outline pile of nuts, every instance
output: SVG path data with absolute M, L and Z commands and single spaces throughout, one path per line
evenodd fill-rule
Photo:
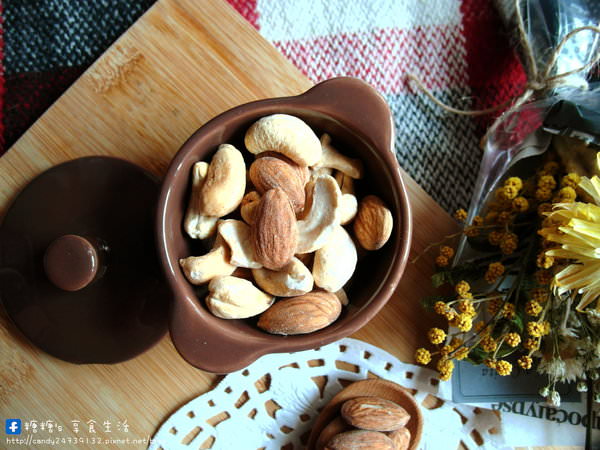
M 352 225 L 354 236 L 364 250 L 378 250 L 388 241 L 393 227 L 392 215 L 381 199 L 370 194 L 358 202 L 354 192 L 354 180 L 362 178 L 364 170 L 360 160 L 347 157 L 333 147 L 329 136 L 325 134 L 319 139 L 310 127 L 298 117 L 282 114 L 275 114 L 260 119 L 249 128 L 245 136 L 245 147 L 256 157 L 247 170 L 242 153 L 231 144 L 220 145 L 210 163 L 200 161 L 193 165 L 191 198 L 183 223 L 186 234 L 195 239 L 213 239 L 212 249 L 206 255 L 186 257 L 179 262 L 188 280 L 195 285 L 208 284 L 207 308 L 216 316 L 226 319 L 241 319 L 260 315 L 257 326 L 270 333 L 287 335 L 309 333 L 326 327 L 337 319 L 348 300 L 343 288 L 354 272 L 358 258 L 357 248 L 353 238 L 344 227 Z
M 340 415 L 344 422 L 355 429 L 339 433 L 327 439 L 324 449 L 329 450 L 346 450 L 363 448 L 382 450 L 405 450 L 409 448 L 411 437 L 411 433 L 406 427 L 411 417 L 403 407 L 389 400 L 373 396 L 365 396 L 363 397 L 356 397 L 345 401 L 341 406 Z

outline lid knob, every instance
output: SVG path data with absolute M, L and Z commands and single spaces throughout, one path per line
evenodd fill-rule
M 47 247 L 44 258 L 44 269 L 49 280 L 58 288 L 68 291 L 77 291 L 85 287 L 94 280 L 98 272 L 99 263 L 98 252 L 95 246 L 87 239 L 78 235 L 68 234 L 60 237 L 56 239 Z

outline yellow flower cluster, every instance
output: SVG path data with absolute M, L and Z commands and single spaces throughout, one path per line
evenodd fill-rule
M 439 267 L 447 267 L 454 256 L 455 252 L 453 248 L 445 245 L 440 247 L 438 256 L 435 259 L 435 264 Z
M 503 307 L 502 314 L 504 318 L 511 320 L 515 318 L 516 316 L 516 309 L 514 304 L 512 303 L 505 303 Z
M 503 236 L 503 232 L 495 230 L 492 230 L 488 235 L 488 241 L 491 245 L 495 246 L 499 245 Z
M 542 307 L 537 301 L 533 300 L 529 300 L 526 304 L 525 306 L 525 310 L 528 315 L 533 316 L 538 316 L 541 312 L 543 308 Z
M 461 222 L 464 222 L 467 218 L 467 211 L 461 208 L 455 211 L 454 216 L 455 219 Z
M 494 338 L 488 335 L 484 337 L 483 338 L 480 343 L 481 348 L 486 352 L 491 352 L 495 351 L 497 347 L 497 343 Z
M 521 340 L 521 338 L 519 334 L 515 332 L 509 332 L 505 337 L 505 341 L 508 345 L 512 347 L 516 347 L 520 344 Z
M 451 325 L 457 328 L 461 331 L 466 332 L 471 330 L 472 326 L 472 317 L 467 314 L 462 313 L 455 315 L 453 319 L 449 321 L 450 325 Z
M 438 362 L 436 367 L 440 375 L 439 377 L 441 381 L 446 381 L 450 379 L 454 368 L 454 364 L 452 360 L 444 358 L 441 358 Z
M 513 210 L 517 211 L 515 212 L 521 213 L 526 212 L 529 208 L 529 202 L 525 197 L 519 196 L 514 199 L 512 203 Z
M 485 281 L 490 284 L 492 284 L 496 282 L 498 278 L 504 274 L 505 269 L 504 265 L 500 262 L 495 262 L 490 264 L 489 264 L 488 268 L 484 276 Z
M 496 362 L 496 366 L 495 366 L 497 373 L 501 376 L 505 376 L 509 375 L 512 371 L 512 364 L 507 361 L 503 360 L 501 360 Z
M 477 312 L 474 306 L 472 301 L 467 299 L 464 299 L 459 301 L 457 307 L 458 310 L 463 313 L 472 318 L 476 316 Z
M 581 180 L 581 178 L 578 174 L 574 173 L 569 173 L 563 177 L 561 181 L 561 185 L 564 187 L 570 187 L 574 189 L 577 188 L 577 187 Z
M 449 309 L 446 303 L 442 301 L 437 301 L 434 305 L 434 310 L 437 314 L 442 315 L 443 315 L 449 311 Z
M 503 234 L 500 243 L 500 248 L 503 254 L 508 255 L 512 254 L 517 249 L 518 245 L 518 239 L 517 235 L 511 232 L 507 232 Z
M 550 333 L 550 326 L 549 322 L 545 321 L 543 322 L 528 322 L 526 325 L 526 329 L 528 334 L 535 338 L 539 338 L 546 335 Z
M 526 350 L 533 351 L 539 349 L 540 344 L 540 340 L 536 338 L 528 338 L 523 342 L 523 346 Z
M 431 359 L 431 354 L 427 349 L 423 348 L 418 348 L 415 353 L 415 361 L 419 364 L 426 365 L 430 363 Z
M 446 337 L 446 333 L 442 330 L 438 328 L 431 328 L 428 332 L 428 337 L 429 341 L 433 344 L 438 344 L 442 343 L 445 339 Z
M 502 300 L 499 298 L 495 298 L 487 302 L 487 310 L 490 315 L 494 315 L 499 311 L 502 304 Z
M 455 292 L 462 298 L 468 298 L 467 294 L 470 293 L 470 286 L 468 282 L 464 280 L 459 281 L 455 286 Z
M 517 361 L 519 365 L 522 369 L 529 370 L 532 366 L 532 362 L 533 362 L 531 357 L 526 355 L 522 355 Z

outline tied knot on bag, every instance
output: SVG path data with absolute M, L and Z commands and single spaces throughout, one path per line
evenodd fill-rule
M 510 116 L 537 93 L 553 89 L 566 83 L 568 77 L 586 70 L 592 67 L 600 61 L 600 52 L 596 52 L 595 56 L 585 64 L 575 69 L 551 75 L 556 68 L 559 57 L 565 45 L 577 34 L 584 31 L 590 31 L 600 36 L 600 27 L 588 25 L 579 27 L 572 30 L 563 37 L 551 54 L 548 62 L 543 70 L 539 68 L 534 55 L 532 47 L 527 35 L 520 7 L 520 0 L 515 0 L 515 8 L 519 38 L 526 61 L 525 66 L 527 73 L 527 82 L 523 88 L 521 93 L 496 106 L 478 110 L 464 110 L 453 107 L 444 103 L 433 94 L 415 74 L 407 74 L 408 81 L 413 81 L 422 92 L 434 103 L 444 110 L 455 114 L 469 116 L 478 116 L 485 115 L 506 109 L 492 124 L 488 129 L 480 142 L 480 146 L 484 148 L 489 138 L 496 130 L 506 117 Z

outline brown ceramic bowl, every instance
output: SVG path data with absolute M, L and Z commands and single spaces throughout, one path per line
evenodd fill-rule
M 217 116 L 195 132 L 175 155 L 164 180 L 158 204 L 157 231 L 158 250 L 166 276 L 174 295 L 170 321 L 171 336 L 176 348 L 189 363 L 203 370 L 218 373 L 227 373 L 243 368 L 264 354 L 276 352 L 290 352 L 319 347 L 352 334 L 366 324 L 384 305 L 394 291 L 404 270 L 410 248 L 412 223 L 408 199 L 393 150 L 394 132 L 391 113 L 384 99 L 368 84 L 354 78 L 336 78 L 320 83 L 300 96 L 262 100 L 236 107 Z M 339 319 L 327 328 L 310 334 L 293 336 L 270 335 L 256 327 L 257 318 L 242 320 L 225 320 L 213 316 L 204 305 L 205 289 L 195 287 L 187 281 L 178 263 L 180 258 L 204 253 L 208 250 L 185 235 L 182 224 L 189 196 L 192 164 L 200 160 L 209 160 L 220 144 L 231 143 L 242 151 L 244 134 L 251 124 L 260 118 L 275 113 L 284 113 L 297 116 L 309 124 L 319 136 L 323 131 L 331 134 L 334 145 L 365 162 L 366 175 L 357 188 L 358 197 L 368 194 L 376 194 L 386 202 L 394 217 L 394 230 L 388 243 L 380 250 L 368 253 L 358 264 L 354 276 L 345 288 L 350 300 Z

